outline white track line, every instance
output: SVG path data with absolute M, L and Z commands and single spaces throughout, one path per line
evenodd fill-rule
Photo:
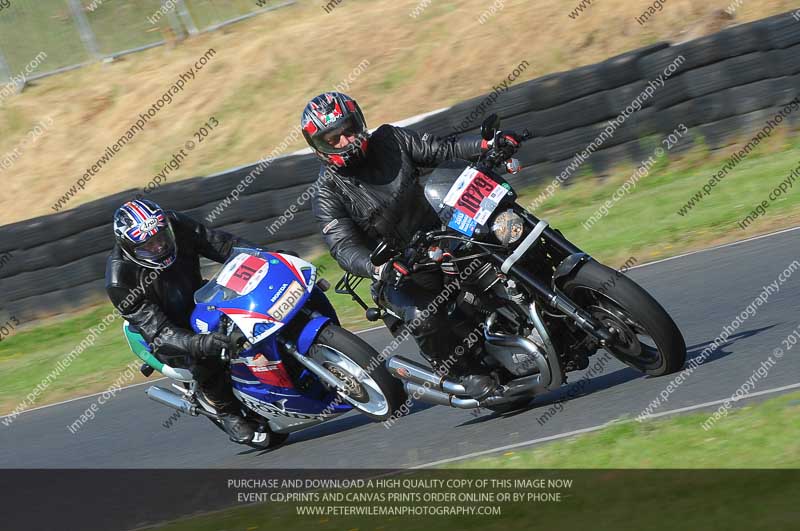
M 800 229 L 800 226 L 796 226 L 791 228 L 783 229 L 778 231 L 752 237 L 707 248 L 691 251 L 677 255 L 630 267 L 629 269 L 634 269 L 661 263 L 701 253 L 730 247 L 757 240 L 782 234 Z
M 603 424 L 521 442 L 451 458 L 444 459 L 420 465 L 409 467 L 411 469 L 419 469 L 433 467 L 448 463 L 469 459 L 533 445 L 541 443 L 565 438 L 577 435 L 601 430 L 610 426 L 632 422 L 636 422 L 635 418 L 620 420 L 613 420 Z M 722 399 L 667 411 L 650 415 L 647 420 L 689 411 L 720 404 L 730 400 L 730 396 Z M 800 388 L 800 382 L 789 385 L 748 394 L 742 398 L 731 401 L 736 402 L 758 396 L 770 394 L 788 390 Z
M 0 417 L 1 420 L 7 417 L 18 417 L 26 413 L 57 406 L 101 395 L 107 391 L 101 391 L 96 393 L 69 399 L 52 404 L 48 404 L 28 409 L 16 414 L 8 414 Z M 116 391 L 120 391 L 168 379 L 165 377 L 139 383 L 120 388 Z
M 800 229 L 800 225 L 774 232 L 748 238 L 704 249 L 697 250 L 662 259 L 633 266 L 629 269 L 637 269 L 705 252 L 729 247 L 756 240 L 774 236 Z M 25 410 L 17 414 L 17 417 L 26 413 L 89 398 L 99 395 L 106 391 L 104 391 L 92 394 L 70 399 Z M 167 378 L 159 378 L 159 379 L 135 384 L 117 389 L 120 391 L 166 379 Z M 356 335 L 363 334 L 385 328 L 383 325 L 356 332 Z M 8 415 L 0 416 L 0 419 L 15 416 L 10 414 Z

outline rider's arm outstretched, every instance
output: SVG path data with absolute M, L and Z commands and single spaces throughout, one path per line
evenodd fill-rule
M 421 134 L 411 129 L 400 127 L 392 126 L 399 143 L 404 150 L 409 154 L 416 165 L 420 167 L 434 167 L 445 161 L 454 159 L 475 160 L 488 148 L 488 143 L 479 136 L 475 135 L 464 135 L 457 138 L 451 137 L 443 138 L 427 133 Z

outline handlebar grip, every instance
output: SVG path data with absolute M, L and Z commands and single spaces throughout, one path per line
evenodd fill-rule
M 395 262 L 392 263 L 393 268 L 401 274 L 401 275 L 406 276 L 409 274 L 409 270 L 402 265 L 395 261 Z

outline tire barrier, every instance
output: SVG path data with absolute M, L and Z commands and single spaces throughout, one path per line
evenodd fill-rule
M 489 94 L 479 95 L 414 123 L 410 128 L 442 136 L 458 133 L 476 133 L 484 116 L 497 112 L 507 129 L 530 129 L 536 136 L 518 152 L 525 168 L 508 180 L 516 187 L 548 183 L 574 162 L 574 156 L 584 150 L 680 56 L 684 60 L 664 84 L 604 140 L 564 185 L 588 173 L 602 177 L 619 162 L 639 162 L 662 136 L 684 123 L 690 130 L 676 151 L 683 150 L 701 140 L 712 149 L 726 147 L 760 126 L 778 108 L 800 94 L 800 25 L 789 12 L 674 45 L 662 42 L 617 55 L 601 62 L 511 85 L 487 108 L 474 112 Z M 182 210 L 203 223 L 235 233 L 260 245 L 295 250 L 302 254 L 325 251 L 310 209 L 311 186 L 319 173 L 319 161 L 310 154 L 296 154 L 236 168 L 223 173 L 168 183 L 147 194 L 141 189 L 126 190 L 62 212 L 0 227 L 0 252 L 11 256 L 0 266 L 0 306 L 26 321 L 65 312 L 105 300 L 103 277 L 106 257 L 112 245 L 111 219 L 114 211 L 122 202 L 143 196 L 171 209 Z M 798 115 L 789 117 L 790 129 L 798 129 Z M 204 271 L 213 272 L 213 266 L 204 262 Z

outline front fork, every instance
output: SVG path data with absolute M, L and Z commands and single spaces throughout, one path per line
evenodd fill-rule
M 568 276 L 592 258 L 563 237 L 559 232 L 549 227 L 546 221 L 539 220 L 522 209 L 522 216 L 534 227 L 510 256 L 506 257 L 494 253 L 490 256 L 505 274 L 512 274 L 530 289 L 538 294 L 548 305 L 572 318 L 578 326 L 605 346 L 613 342 L 615 334 L 598 322 L 587 312 L 571 301 L 557 286 L 557 281 Z M 567 256 L 559 264 L 553 276 L 552 287 L 540 281 L 521 266 L 517 262 L 528 250 L 538 244 L 542 237 Z

